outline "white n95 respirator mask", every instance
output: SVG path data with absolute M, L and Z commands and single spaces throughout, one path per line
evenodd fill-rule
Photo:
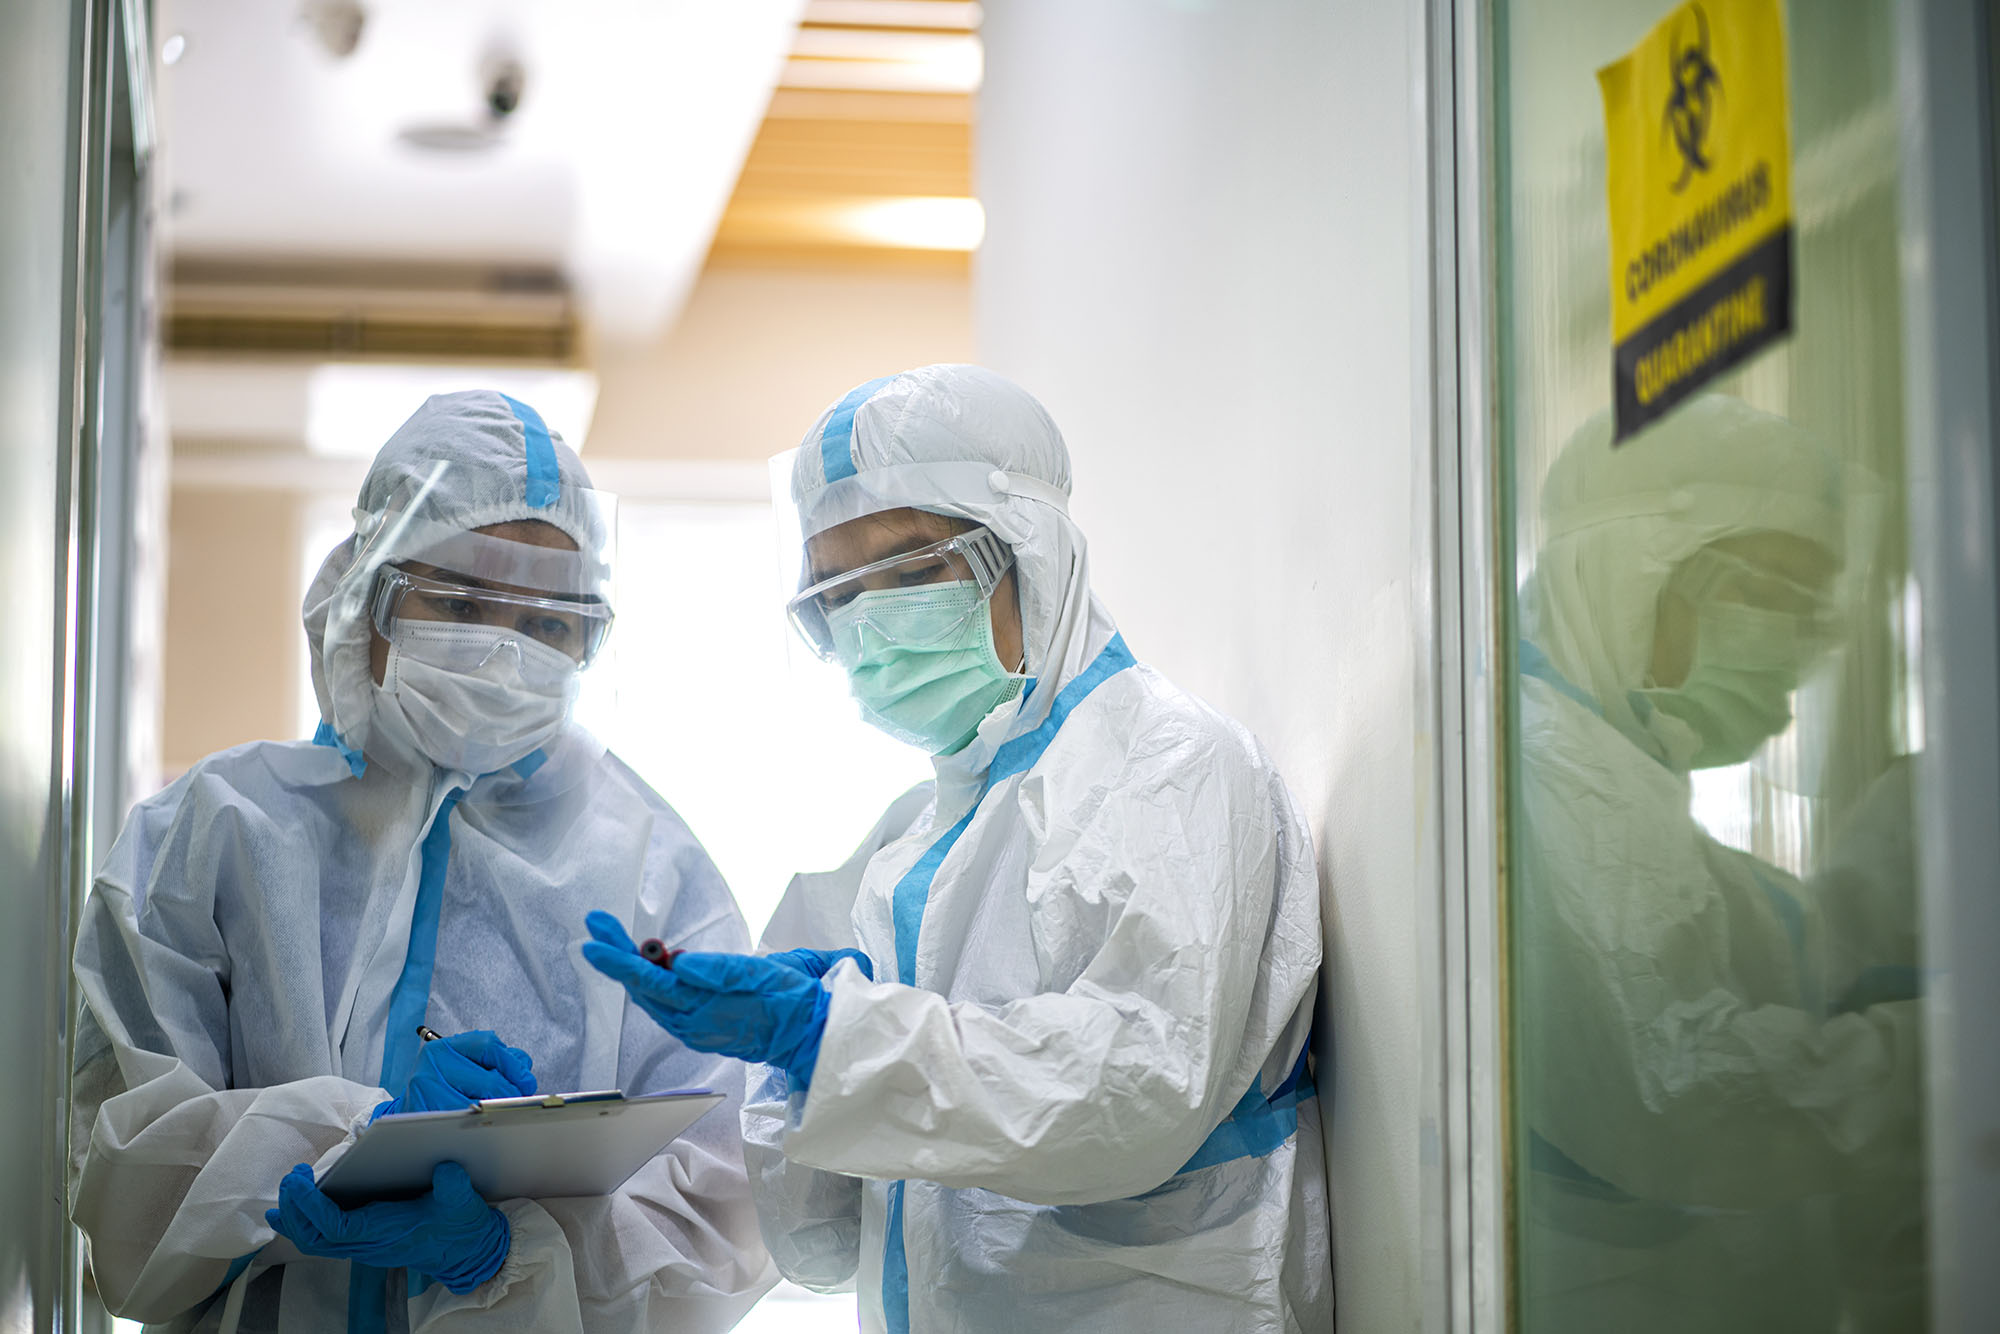
M 521 760 L 557 736 L 569 712 L 579 688 L 579 663 L 567 654 L 518 631 L 501 626 L 404 620 L 395 622 L 382 683 L 376 688 L 376 716 L 406 734 L 416 749 L 438 767 L 477 776 L 497 772 Z

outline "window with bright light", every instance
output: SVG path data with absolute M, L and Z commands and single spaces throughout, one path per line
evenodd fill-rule
M 832 867 L 844 861 L 894 797 L 931 774 L 924 757 L 861 722 L 840 673 L 798 644 L 782 613 L 782 598 L 797 578 L 797 546 L 784 540 L 769 504 L 684 504 L 627 501 L 620 503 L 614 630 L 605 655 L 590 671 L 577 714 L 681 813 L 717 863 L 739 899 L 754 938 L 760 933 L 794 872 Z

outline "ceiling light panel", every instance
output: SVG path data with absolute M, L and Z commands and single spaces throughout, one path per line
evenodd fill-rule
M 979 88 L 983 73 L 982 46 L 976 34 L 912 32 L 852 28 L 807 27 L 800 30 L 780 82 L 783 87 L 941 93 L 971 93 Z
M 972 31 L 978 28 L 981 18 L 981 5 L 953 0 L 811 0 L 806 9 L 804 24 L 948 31 Z

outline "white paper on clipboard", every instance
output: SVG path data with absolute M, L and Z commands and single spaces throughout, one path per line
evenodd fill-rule
M 475 1189 L 487 1200 L 605 1195 L 614 1191 L 724 1097 L 706 1089 L 627 1097 L 614 1091 L 488 1100 L 466 1110 L 386 1115 L 365 1128 L 354 1145 L 317 1182 L 321 1190 L 344 1208 L 376 1200 L 412 1198 L 430 1190 L 433 1167 L 446 1160 L 464 1165 Z

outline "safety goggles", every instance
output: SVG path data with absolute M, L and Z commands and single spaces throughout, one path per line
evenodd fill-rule
M 846 624 L 864 625 L 887 642 L 914 647 L 950 640 L 973 614 L 980 612 L 1014 561 L 1010 548 L 986 528 L 976 528 L 947 539 L 843 573 L 805 588 L 787 604 L 787 614 L 807 645 L 822 659 L 830 661 L 836 657 L 835 635 L 830 616 Z M 961 583 L 975 585 L 979 595 L 957 622 L 929 621 L 921 644 L 910 641 L 909 618 L 870 619 L 866 602 L 857 602 L 863 593 L 901 590 Z
M 1799 617 L 1801 626 L 1821 632 L 1829 631 L 1835 618 L 1833 600 L 1827 591 L 1802 583 L 1734 553 L 1709 546 L 1694 552 L 1674 573 L 1669 588 L 1697 607 L 1709 602 L 1734 603 Z
M 569 656 L 582 666 L 588 666 L 602 647 L 614 621 L 611 606 L 599 599 L 539 596 L 520 591 L 435 577 L 387 565 L 379 571 L 372 601 L 372 617 L 376 630 L 390 639 L 399 620 L 499 627 L 512 630 Z

